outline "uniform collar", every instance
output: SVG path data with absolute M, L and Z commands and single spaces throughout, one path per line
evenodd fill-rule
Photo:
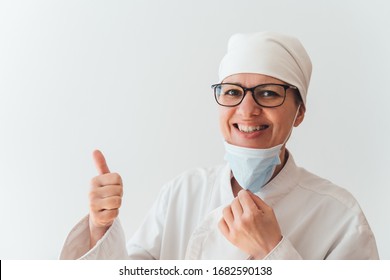
M 272 207 L 278 201 L 293 190 L 297 185 L 299 178 L 299 169 L 296 164 L 293 158 L 292 154 L 288 152 L 288 158 L 284 166 L 276 176 L 262 188 L 260 190 L 256 195 L 263 199 L 268 205 Z
M 287 151 L 288 155 L 287 161 L 284 166 L 276 176 L 256 193 L 254 193 L 261 198 L 271 207 L 278 201 L 292 190 L 296 186 L 298 181 L 299 169 L 296 164 L 291 153 Z M 231 170 L 227 163 L 224 167 L 221 178 L 220 177 L 221 197 L 222 201 L 226 203 L 230 203 L 234 198 L 232 191 L 231 182 L 232 175 Z

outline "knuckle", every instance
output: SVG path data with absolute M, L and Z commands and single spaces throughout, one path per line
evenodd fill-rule
M 223 208 L 222 212 L 223 216 L 225 216 L 230 213 L 231 209 L 231 207 L 229 206 L 227 206 Z
M 117 195 L 120 197 L 124 196 L 123 195 L 123 189 L 122 185 L 114 185 L 113 188 L 114 188 L 113 190 L 116 196 Z
M 246 227 L 246 223 L 244 219 L 239 219 L 235 221 L 235 224 L 236 228 L 241 229 Z
M 116 196 L 112 198 L 113 206 L 112 204 L 113 208 L 119 208 L 121 205 L 122 201 L 121 197 L 117 196 Z
M 115 182 L 121 183 L 122 181 L 122 179 L 119 173 L 111 173 L 112 175 L 113 180 L 115 180 Z
M 251 212 L 249 213 L 245 213 L 247 214 L 243 215 L 241 220 L 242 226 L 247 226 L 253 223 L 255 219 L 255 217 L 253 213 Z
M 91 189 L 88 195 L 89 195 L 90 200 L 94 199 L 98 197 L 98 189 L 96 188 L 91 188 Z
M 93 177 L 90 182 L 90 185 L 93 187 L 99 187 L 100 185 L 100 183 L 99 176 L 95 176 L 97 177 Z
M 119 214 L 119 209 L 116 209 L 112 211 L 112 218 L 115 219 Z
M 104 205 L 104 209 L 109 210 L 113 210 L 119 208 L 121 205 L 121 201 L 122 201 L 121 197 L 117 196 L 113 196 L 106 199 L 105 198 Z
M 98 212 L 100 210 L 97 202 L 95 201 L 97 200 L 90 200 L 90 202 L 89 206 L 91 211 L 94 212 Z

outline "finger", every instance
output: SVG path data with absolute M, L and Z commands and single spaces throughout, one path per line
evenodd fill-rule
M 100 201 L 102 205 L 101 209 L 104 210 L 112 210 L 119 209 L 121 205 L 122 201 L 122 198 L 119 196 L 111 196 L 106 198 L 105 198 L 101 200 Z
M 224 208 L 222 212 L 223 218 L 225 221 L 228 227 L 231 227 L 234 221 L 234 217 L 230 206 L 228 206 Z
M 105 174 L 94 177 L 91 181 L 91 185 L 95 187 L 100 187 L 110 185 L 122 185 L 122 181 L 121 176 L 117 173 L 107 173 L 109 174 Z
M 248 192 L 248 193 L 252 199 L 253 201 L 259 209 L 261 209 L 263 212 L 270 208 L 270 206 L 263 201 L 265 200 L 263 200 L 258 196 L 250 192 Z
M 110 171 L 108 167 L 104 156 L 100 150 L 95 150 L 93 153 L 93 157 L 97 170 L 100 175 L 108 173 L 110 173 Z
M 238 196 L 237 196 L 239 200 L 243 210 L 243 212 L 249 212 L 257 210 L 259 210 L 259 208 L 256 204 L 251 196 L 249 191 L 243 190 L 241 190 L 238 194 Z
M 243 212 L 243 209 L 241 204 L 238 198 L 236 197 L 231 204 L 231 210 L 234 217 L 234 219 L 236 219 L 241 216 L 242 216 Z
M 115 209 L 111 210 L 105 210 L 98 213 L 97 214 L 95 218 L 95 222 L 97 222 L 99 226 L 110 226 L 115 218 L 118 216 L 119 212 L 119 210 L 118 209 Z
M 225 237 L 229 235 L 229 228 L 225 220 L 223 218 L 219 221 L 218 225 L 218 229 L 219 228 L 221 232 Z
M 90 191 L 90 198 L 92 199 L 94 199 L 99 198 L 97 199 L 104 198 L 114 196 L 118 196 L 122 197 L 123 195 L 123 189 L 121 185 L 107 185 L 105 186 L 94 188 Z
M 96 212 L 100 212 L 106 210 L 112 210 L 119 209 L 121 205 L 122 199 L 120 196 L 111 196 L 102 199 L 91 201 L 91 209 Z

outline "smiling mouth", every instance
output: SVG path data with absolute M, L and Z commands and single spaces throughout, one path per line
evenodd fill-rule
M 234 124 L 232 125 L 240 131 L 246 133 L 250 133 L 258 131 L 261 131 L 266 129 L 270 126 L 269 125 L 251 126 L 236 124 Z

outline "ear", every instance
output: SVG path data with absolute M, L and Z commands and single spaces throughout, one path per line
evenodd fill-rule
M 306 109 L 305 108 L 304 104 L 301 103 L 299 106 L 298 113 L 296 119 L 294 123 L 294 127 L 298 127 L 302 122 L 304 118 Z

